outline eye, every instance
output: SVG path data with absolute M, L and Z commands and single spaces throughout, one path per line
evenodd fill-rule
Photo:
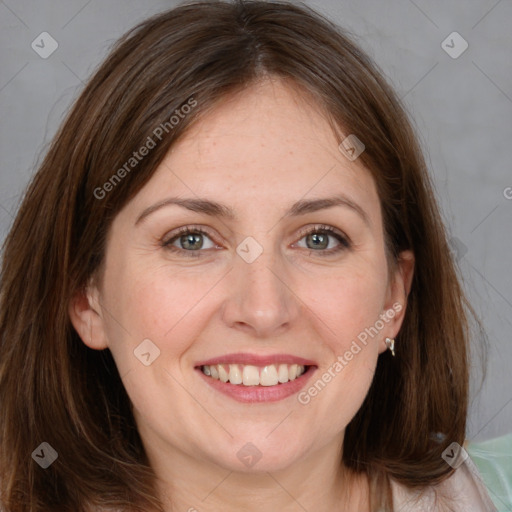
M 306 240 L 306 249 L 310 249 L 317 252 L 321 256 L 327 256 L 350 248 L 351 246 L 348 238 L 330 226 L 322 225 L 309 228 L 301 232 L 302 239 L 298 241 Z M 331 242 L 333 240 L 337 241 L 333 246 Z
M 185 226 L 170 234 L 171 237 L 161 243 L 162 247 L 171 252 L 176 253 L 190 257 L 201 257 L 205 250 L 219 248 L 212 240 L 210 233 L 199 227 L 189 226 Z M 301 237 L 297 245 L 302 248 L 314 251 L 321 256 L 328 256 L 350 248 L 351 244 L 347 238 L 331 226 L 321 225 L 305 229 L 300 232 Z M 299 244 L 304 238 L 306 241 L 306 246 L 300 246 Z M 209 245 L 205 242 L 205 238 L 209 240 Z
M 200 256 L 201 249 L 211 249 L 217 247 L 211 239 L 209 234 L 204 230 L 200 228 L 196 228 L 191 226 L 180 228 L 176 234 L 162 243 L 163 247 L 172 252 L 180 253 L 195 257 Z M 210 241 L 210 245 L 203 243 L 206 236 Z

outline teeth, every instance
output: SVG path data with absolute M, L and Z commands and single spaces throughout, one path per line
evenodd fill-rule
M 260 377 L 260 384 L 263 386 L 272 386 L 278 384 L 278 373 L 275 365 L 270 365 L 264 367 L 261 372 Z
M 248 386 L 260 385 L 260 380 L 259 371 L 256 366 L 248 365 L 243 366 L 243 385 Z
M 239 367 L 240 366 L 236 364 L 233 364 L 229 365 L 229 381 L 231 384 L 235 384 L 237 385 L 242 383 L 243 382 L 242 373 Z
M 218 365 L 219 380 L 220 379 L 223 383 L 228 382 L 229 378 L 229 375 L 224 366 L 225 365 Z
M 294 364 L 289 365 L 285 364 L 273 365 L 267 365 L 263 367 L 259 367 L 252 365 L 226 364 L 203 366 L 201 368 L 204 374 L 222 382 L 228 382 L 235 385 L 254 386 L 274 386 L 280 383 L 282 384 L 294 380 L 300 376 L 305 372 L 305 366 Z
M 289 375 L 288 366 L 284 364 L 280 364 L 278 370 L 278 381 L 281 383 L 285 383 L 289 381 Z

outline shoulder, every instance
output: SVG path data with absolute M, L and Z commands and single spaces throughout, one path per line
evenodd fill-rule
M 420 490 L 412 490 L 393 480 L 391 482 L 395 512 L 496 512 L 497 510 L 490 498 L 476 466 L 469 456 L 446 480 L 435 486 Z
M 492 496 L 494 501 L 504 510 L 512 510 L 512 432 L 503 436 L 482 441 L 468 443 L 467 450 L 478 469 Z

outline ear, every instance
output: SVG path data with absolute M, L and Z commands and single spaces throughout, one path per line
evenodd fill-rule
M 411 287 L 414 273 L 414 267 L 415 261 L 414 254 L 411 250 L 407 250 L 400 253 L 394 269 L 390 275 L 386 299 L 383 314 L 387 320 L 385 327 L 382 332 L 383 338 L 382 343 L 379 349 L 379 353 L 383 352 L 387 349 L 384 339 L 387 337 L 392 338 L 396 337 L 402 325 L 406 310 L 407 300 Z
M 102 350 L 108 347 L 108 344 L 101 312 L 101 308 L 98 289 L 92 285 L 92 280 L 90 280 L 86 288 L 79 291 L 73 296 L 69 304 L 69 313 L 71 322 L 85 345 L 92 349 L 98 350 Z

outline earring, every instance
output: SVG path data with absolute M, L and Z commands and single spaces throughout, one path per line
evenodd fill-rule
M 386 338 L 385 341 L 387 348 L 391 351 L 393 358 L 395 355 L 394 347 L 395 343 L 395 339 L 393 338 Z

